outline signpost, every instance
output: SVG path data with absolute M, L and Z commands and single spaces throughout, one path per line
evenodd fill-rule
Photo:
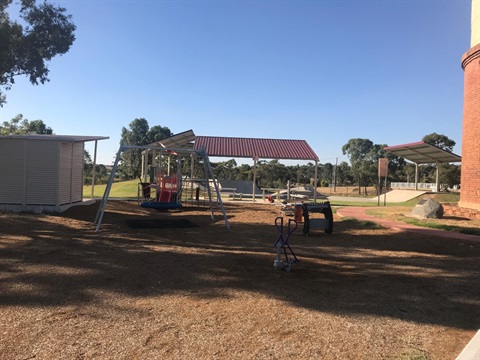
M 388 166 L 388 158 L 379 158 L 378 161 L 378 189 L 380 189 L 381 179 L 383 177 L 384 177 L 385 185 L 385 190 L 387 186 Z M 384 206 L 386 206 L 386 193 L 385 191 L 384 198 Z M 380 206 L 380 194 L 379 192 L 378 199 L 378 206 Z

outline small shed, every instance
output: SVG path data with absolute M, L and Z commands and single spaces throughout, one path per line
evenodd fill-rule
M 74 204 L 83 203 L 83 183 L 84 143 L 90 141 L 95 141 L 95 154 L 98 140 L 108 139 L 108 137 L 92 136 L 42 135 L 9 135 L 0 137 L 0 210 L 43 212 L 41 211 L 62 212 Z

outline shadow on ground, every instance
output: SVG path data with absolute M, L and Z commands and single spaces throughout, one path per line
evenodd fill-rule
M 341 314 L 361 314 L 396 318 L 408 321 L 473 330 L 479 328 L 480 308 L 480 245 L 372 227 L 366 228 L 361 223 L 353 221 L 336 222 L 332 237 L 317 231 L 307 237 L 301 235 L 301 229 L 292 236 L 290 244 L 301 261 L 290 273 L 274 270 L 275 250 L 273 245 L 279 233 L 274 225 L 275 211 L 268 207 L 256 211 L 246 218 L 242 205 L 228 205 L 227 210 L 233 226 L 229 231 L 223 222 L 212 223 L 208 210 L 191 210 L 168 215 L 142 211 L 137 215 L 131 209 L 132 204 L 117 204 L 106 212 L 102 229 L 98 234 L 91 223 L 95 216 L 96 206 L 84 207 L 56 217 L 44 215 L 2 215 L 0 245 L 0 306 L 50 307 L 95 301 L 95 290 L 136 297 L 165 295 L 175 293 L 198 298 L 229 297 L 230 289 L 262 294 L 311 310 Z M 174 229 L 132 229 L 127 226 L 125 219 L 161 218 L 161 216 L 187 218 L 199 227 Z M 123 205 L 130 210 L 124 212 Z

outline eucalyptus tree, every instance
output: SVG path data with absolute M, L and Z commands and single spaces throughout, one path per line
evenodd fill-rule
M 324 163 L 326 164 L 321 164 L 319 167 L 319 185 L 323 187 L 328 186 L 333 183 L 334 171 L 334 165 L 330 163 Z
M 347 155 L 349 159 L 352 169 L 352 171 L 357 180 L 358 188 L 359 193 L 361 193 L 361 186 L 367 186 L 367 179 L 372 167 L 371 160 L 372 150 L 374 145 L 372 141 L 368 139 L 358 138 L 352 138 L 342 147 L 342 151 L 343 155 Z
M 217 179 L 226 180 L 235 180 L 238 170 L 236 161 L 233 159 L 229 159 L 231 160 L 221 162 L 213 163 L 212 164 L 212 169 L 214 174 Z
M 436 134 L 438 133 L 434 132 L 433 133 L 426 135 L 422 138 L 422 142 L 423 141 L 447 151 L 452 152 L 454 147 L 456 144 L 456 142 L 445 135 L 441 134 Z
M 23 135 L 40 134 L 49 135 L 53 134 L 53 130 L 44 123 L 43 120 L 37 120 L 29 121 L 28 119 L 24 118 L 22 114 L 19 114 L 13 118 L 9 121 L 4 121 L 0 126 L 0 135 L 10 135 L 12 134 Z
M 143 146 L 168 137 L 173 135 L 169 128 L 157 125 L 150 128 L 148 122 L 145 118 L 136 118 L 129 124 L 128 128 L 123 127 L 121 133 L 121 143 L 125 145 Z M 125 179 L 132 179 L 139 178 L 141 174 L 142 154 L 142 149 L 135 149 L 122 153 L 119 165 L 119 171 Z
M 353 177 L 353 176 L 350 165 L 345 161 L 341 161 L 336 167 L 336 184 L 339 186 L 345 186 L 352 183 Z
M 266 160 L 262 160 L 257 163 L 257 173 L 256 177 L 257 181 L 257 186 L 261 187 L 285 188 L 288 180 L 291 180 L 288 175 L 288 170 L 286 166 L 275 159 L 268 162 Z
M 361 193 L 361 188 L 363 185 L 365 193 L 368 186 L 378 186 L 378 159 L 383 158 L 388 158 L 389 162 L 389 174 L 397 174 L 405 164 L 405 161 L 397 156 L 388 153 L 383 149 L 387 146 L 384 144 L 374 144 L 370 139 L 355 138 L 349 140 L 342 148 L 342 153 L 348 155 L 350 162 L 352 175 L 356 178 L 358 185 L 359 193 Z
M 422 170 L 429 182 L 434 182 L 436 178 L 436 167 L 439 166 L 439 182 L 444 189 L 460 184 L 460 177 L 461 169 L 459 165 L 453 164 L 442 164 L 438 165 L 434 163 L 422 166 Z M 456 142 L 445 135 L 433 132 L 433 133 L 426 135 L 422 138 L 423 141 L 438 147 L 446 151 L 452 152 Z
M 46 1 L 42 1 L 37 4 L 37 0 L 0 0 L 0 107 L 6 102 L 5 92 L 11 89 L 17 76 L 27 76 L 33 85 L 43 84 L 49 80 L 48 76 L 49 72 L 47 63 L 54 57 L 68 52 L 75 39 L 74 31 L 76 27 L 72 21 L 71 15 L 66 14 L 66 9 L 52 4 Z M 19 13 L 11 16 L 18 3 L 19 5 Z
M 249 180 L 253 179 L 253 167 L 248 164 L 241 164 L 241 165 L 237 167 L 236 180 Z

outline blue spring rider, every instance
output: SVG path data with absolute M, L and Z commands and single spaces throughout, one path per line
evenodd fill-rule
M 288 243 L 289 238 L 292 233 L 297 229 L 297 223 L 294 219 L 289 219 L 287 230 L 285 239 L 284 236 L 284 226 L 283 217 L 277 217 L 275 220 L 275 225 L 279 231 L 279 235 L 274 245 L 277 249 L 277 255 L 274 261 L 274 267 L 280 270 L 284 270 L 290 272 L 292 268 L 292 265 L 297 264 L 299 261 L 291 248 Z M 281 256 L 282 248 L 286 260 L 281 260 Z M 288 249 L 291 256 L 290 259 L 287 250 Z

